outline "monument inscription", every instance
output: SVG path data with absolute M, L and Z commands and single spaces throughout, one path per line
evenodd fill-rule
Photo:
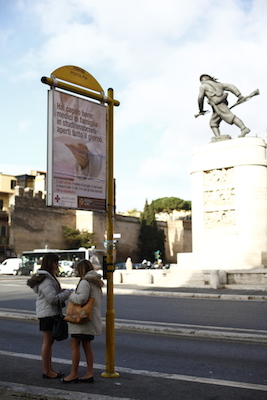
M 235 225 L 235 198 L 234 175 L 234 168 L 223 168 L 219 169 L 204 171 L 204 224 L 205 228 L 222 227 L 224 226 Z

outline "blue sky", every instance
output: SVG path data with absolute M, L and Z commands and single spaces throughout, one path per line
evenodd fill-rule
M 41 76 L 50 76 L 51 72 L 64 65 L 75 65 L 84 69 L 94 76 L 105 90 L 112 87 L 121 105 L 115 109 L 115 176 L 117 184 L 117 211 L 124 211 L 136 208 L 142 211 L 145 201 L 167 196 L 175 196 L 187 200 L 191 199 L 190 167 L 192 154 L 196 146 L 208 144 L 213 136 L 209 126 L 209 116 L 195 118 L 200 75 L 206 72 L 223 82 L 234 83 L 245 96 L 259 87 L 261 94 L 235 109 L 236 114 L 251 128 L 250 136 L 258 136 L 266 139 L 267 119 L 266 115 L 267 27 L 267 2 L 263 0 L 189 0 L 166 0 L 162 3 L 151 0 L 100 0 L 0 0 L 1 157 L 0 162 L 0 172 L 8 174 L 23 174 L 35 170 L 46 171 L 47 93 L 48 87 L 40 82 Z M 237 138 L 239 131 L 236 127 L 221 123 L 221 133 Z M 230 104 L 235 102 L 235 96 L 229 95 Z

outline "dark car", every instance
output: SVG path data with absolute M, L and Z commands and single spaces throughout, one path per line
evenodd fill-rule
M 115 268 L 113 269 L 118 270 L 126 269 L 126 263 L 124 262 L 120 262 L 122 263 L 115 263 Z
M 132 265 L 132 269 L 149 269 L 149 266 L 145 263 L 135 263 Z

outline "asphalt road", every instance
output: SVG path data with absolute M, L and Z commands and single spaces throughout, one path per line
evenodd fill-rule
M 111 381 L 100 377 L 105 367 L 105 334 L 95 339 L 94 343 L 96 383 L 90 391 L 94 395 L 102 399 L 108 396 L 119 399 L 192 399 L 266 399 L 267 393 L 267 345 L 255 339 L 250 341 L 239 339 L 235 341 L 235 334 L 241 330 L 260 331 L 267 330 L 266 319 L 267 301 L 253 301 L 177 298 L 171 296 L 125 295 L 115 295 L 115 310 L 118 321 L 126 320 L 141 326 L 149 325 L 150 329 L 123 329 L 123 323 L 116 333 L 116 367 L 120 374 L 120 378 Z M 0 320 L 0 392 L 11 381 L 13 385 L 25 384 L 38 389 L 40 394 L 43 387 L 47 385 L 40 377 L 40 350 L 42 338 L 36 321 L 12 318 Z M 34 314 L 35 295 L 25 285 L 25 280 L 12 278 L 5 281 L 0 281 L 0 310 L 20 310 L 20 314 Z M 213 327 L 224 332 L 231 330 L 230 338 L 196 337 L 189 333 L 184 335 L 173 332 L 168 334 L 151 328 L 151 326 L 183 326 L 192 327 L 200 326 L 211 332 Z M 68 373 L 70 366 L 70 352 L 68 340 L 54 345 L 54 357 L 64 372 Z M 87 393 L 89 387 L 73 386 L 67 392 L 79 391 Z M 59 382 L 53 383 L 55 391 L 65 390 Z M 103 316 L 105 313 L 105 295 L 103 301 Z

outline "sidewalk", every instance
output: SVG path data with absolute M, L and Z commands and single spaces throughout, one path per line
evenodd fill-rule
M 101 378 L 102 369 L 95 368 L 95 380 L 94 384 L 82 383 L 65 385 L 58 380 L 46 380 L 42 378 L 41 369 L 41 361 L 36 357 L 31 359 L 23 357 L 5 355 L 1 354 L 0 380 L 0 400 L 12 400 L 16 399 L 31 400 L 134 400 L 205 400 L 209 399 L 226 400 L 237 400 L 254 398 L 258 400 L 266 400 L 267 386 L 246 383 L 179 375 L 160 374 L 146 371 L 136 371 L 120 368 L 116 370 L 121 375 L 117 378 Z M 55 360 L 54 364 L 61 371 L 68 375 L 69 369 L 69 360 Z

